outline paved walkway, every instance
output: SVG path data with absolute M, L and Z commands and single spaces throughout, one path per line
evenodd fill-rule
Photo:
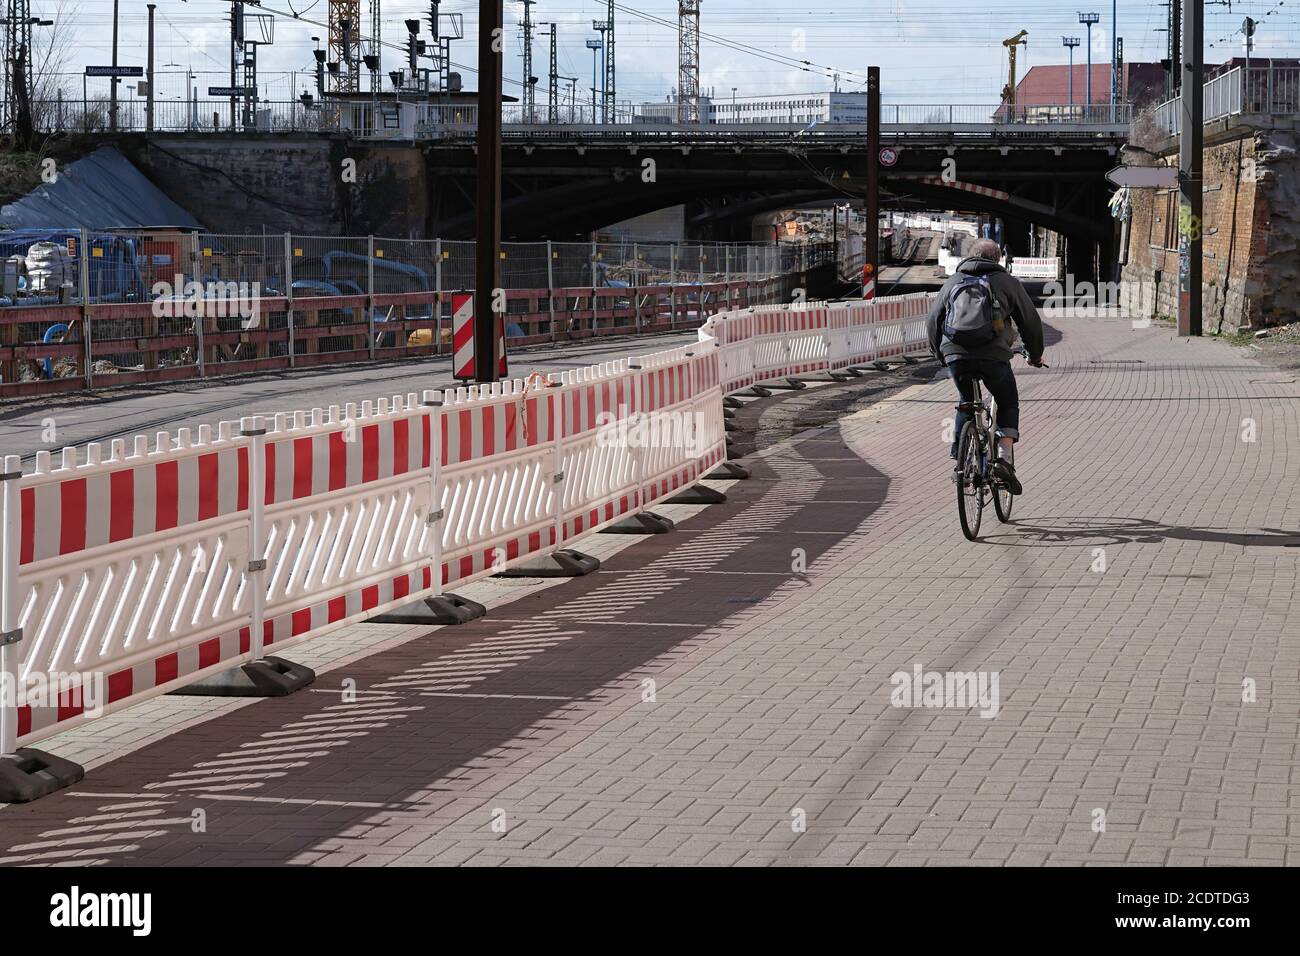
M 1177 340 L 1168 329 L 1132 330 L 1126 320 L 1060 320 L 1044 371 L 1020 370 L 1026 440 L 1019 467 L 1027 489 L 1009 526 L 989 522 L 983 542 L 966 543 L 957 525 L 942 427 L 952 408 L 946 382 L 915 385 L 872 404 L 866 380 L 778 396 L 740 412 L 760 433 L 785 418 L 814 426 L 764 449 L 752 480 L 731 485 L 729 503 L 702 510 L 670 535 L 621 542 L 600 573 L 554 586 L 521 588 L 481 623 L 429 631 L 356 627 L 340 635 L 313 691 L 244 705 L 168 698 L 148 704 L 150 722 L 103 744 L 83 784 L 36 804 L 0 810 L 0 861 L 221 864 L 1031 864 L 1300 864 L 1300 792 L 1296 789 L 1300 710 L 1300 603 L 1294 594 L 1300 548 L 1300 383 L 1218 342 Z M 922 671 L 997 673 L 997 715 L 983 718 L 980 706 L 895 708 L 891 674 Z M 48 748 L 71 755 L 98 731 L 94 725 L 53 740 Z M 157 727 L 168 715 L 189 725 L 159 738 Z M 343 681 L 356 681 L 357 702 L 342 699 Z

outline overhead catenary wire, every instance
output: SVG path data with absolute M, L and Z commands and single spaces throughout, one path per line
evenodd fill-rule
M 829 78 L 839 73 L 842 79 L 849 76 L 856 85 L 865 85 L 866 81 L 865 77 L 859 79 L 844 71 L 816 64 L 806 59 L 802 60 L 782 54 L 775 54 L 770 51 L 708 33 L 702 29 L 699 33 L 701 40 L 707 40 L 718 45 L 762 59 L 809 72 L 819 72 Z M 631 7 L 615 2 L 614 9 L 641 19 L 676 30 L 678 25 L 675 21 L 649 14 Z
M 842 79 L 848 78 L 857 85 L 865 85 L 865 77 L 859 80 L 845 71 L 837 71 L 832 68 L 780 54 L 775 54 L 750 45 L 718 37 L 701 31 L 701 38 L 741 53 L 789 67 L 811 73 L 818 73 L 828 78 L 839 72 Z M 675 31 L 677 27 L 676 22 L 637 10 L 615 2 L 614 9 Z M 327 28 L 327 24 L 307 17 L 262 4 L 260 9 L 272 14 L 321 27 Z M 451 65 L 467 73 L 477 74 L 477 68 L 452 60 Z M 381 39 L 381 47 L 405 53 L 405 47 Z M 510 77 L 503 77 L 503 82 L 513 86 L 524 87 L 524 81 Z M 359 32 L 358 42 L 369 41 L 373 39 Z
M 1206 48 L 1214 48 L 1216 44 L 1228 41 L 1242 33 L 1240 28 L 1208 44 Z M 1273 8 L 1262 14 L 1256 19 L 1260 19 L 1271 16 L 1280 12 L 1281 8 L 1285 5 L 1285 0 L 1280 0 Z
M 882 57 L 893 80 L 892 100 L 928 102 L 927 97 L 950 95 L 965 101 L 981 89 L 992 91 L 1002 71 L 984 64 L 983 52 L 994 58 L 993 48 L 1005 33 L 1004 21 L 1030 27 L 1031 33 L 1059 24 L 1065 4 L 1041 3 L 1031 6 L 989 0 L 979 21 L 951 17 L 951 9 L 929 0 L 864 5 L 836 0 L 806 0 L 802 5 L 766 6 L 747 0 L 710 0 L 701 33 L 708 76 L 702 76 L 703 85 L 727 83 L 757 84 L 752 96 L 784 87 L 787 93 L 798 81 L 781 69 L 825 84 L 839 71 L 847 89 L 858 89 L 863 38 L 873 47 L 883 44 L 898 62 Z M 628 24 L 621 50 L 634 59 L 625 65 L 620 57 L 621 88 L 633 97 L 658 98 L 667 86 L 659 52 L 675 46 L 675 19 L 637 9 L 642 0 L 625 0 L 618 8 Z M 1267 47 L 1274 57 L 1297 39 L 1300 2 L 1234 2 L 1235 15 L 1224 8 L 1207 9 L 1207 20 L 1239 17 L 1244 10 L 1269 24 Z M 1164 5 L 1158 0 L 1126 4 L 1119 17 L 1130 62 L 1151 58 L 1164 39 L 1149 28 Z M 223 66 L 202 47 L 212 48 L 211 33 L 206 40 L 191 31 L 214 23 L 204 7 L 228 7 L 228 0 L 193 0 L 172 7 L 164 22 L 185 35 L 183 41 L 190 53 L 199 53 L 204 64 Z M 323 7 L 318 0 L 270 0 L 262 9 L 287 23 L 325 29 Z M 542 0 L 552 18 L 576 24 L 565 33 L 572 38 L 590 1 Z M 782 28 L 806 28 L 809 48 L 818 52 L 806 62 L 793 54 Z M 107 21 L 93 8 L 80 15 L 74 28 L 88 29 L 82 49 L 98 49 L 96 25 Z M 578 71 L 571 44 L 562 44 L 560 58 L 570 76 Z M 521 80 L 510 74 L 503 79 L 512 94 L 522 88 Z M 453 67 L 469 75 L 477 69 L 455 60 Z M 392 0 L 393 5 L 422 6 L 421 0 Z M 948 55 L 934 61 L 925 53 L 943 49 Z M 144 18 L 123 11 L 123 20 L 141 22 Z M 847 57 L 850 66 L 832 70 L 827 63 L 843 63 Z M 898 59 L 898 50 L 924 54 Z M 405 53 L 397 44 L 383 43 L 391 51 Z M 1215 43 L 1240 36 L 1234 31 Z M 278 62 L 284 56 L 272 49 Z

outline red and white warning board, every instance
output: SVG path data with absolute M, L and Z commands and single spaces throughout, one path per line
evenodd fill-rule
M 871 299 L 875 297 L 875 291 L 876 283 L 873 264 L 869 261 L 864 263 L 863 270 L 863 299 Z
M 453 377 L 467 381 L 475 379 L 474 334 L 474 296 L 469 293 L 453 293 L 451 297 L 452 310 Z M 507 363 L 504 340 L 503 316 L 496 315 L 494 326 L 495 338 L 497 343 L 498 377 L 504 379 L 507 375 Z

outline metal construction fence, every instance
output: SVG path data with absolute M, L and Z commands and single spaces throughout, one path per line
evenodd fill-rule
M 441 354 L 450 348 L 452 297 L 473 291 L 476 244 L 464 241 L 264 234 L 111 233 L 16 231 L 0 234 L 0 250 L 6 261 L 4 298 L 0 298 L 0 397 L 340 362 Z M 754 243 L 646 242 L 622 239 L 587 243 L 504 243 L 501 249 L 501 294 L 507 338 L 516 344 L 691 327 L 718 311 L 785 300 L 801 285 L 803 274 L 830 261 L 830 243 Z

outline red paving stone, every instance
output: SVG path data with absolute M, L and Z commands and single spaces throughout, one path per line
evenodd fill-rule
M 599 573 L 517 599 L 478 623 L 440 630 L 323 673 L 311 691 L 222 713 L 96 768 L 73 790 L 0 813 L 0 863 L 416 865 L 429 864 L 1191 864 L 1300 862 L 1294 782 L 1300 693 L 1296 579 L 1299 504 L 1284 490 L 1300 470 L 1300 384 L 1217 342 L 1176 340 L 1167 329 L 1132 330 L 1124 320 L 1058 321 L 1047 370 L 1020 370 L 1025 438 L 1018 465 L 1028 491 L 1007 527 L 987 515 L 983 542 L 960 538 L 942 433 L 952 402 L 947 382 L 924 383 L 764 449 L 752 480 L 729 487 L 729 501 L 613 557 Z M 998 672 L 1001 709 L 989 720 L 970 708 L 893 708 L 889 675 L 918 665 L 928 670 Z M 867 381 L 777 397 L 743 412 L 763 430 L 802 409 L 867 390 Z M 1255 419 L 1259 441 L 1241 441 L 1245 418 Z M 356 703 L 340 699 L 343 680 L 356 681 Z M 1245 679 L 1256 682 L 1257 702 L 1241 702 Z M 1104 548 L 1106 571 L 1091 570 Z

